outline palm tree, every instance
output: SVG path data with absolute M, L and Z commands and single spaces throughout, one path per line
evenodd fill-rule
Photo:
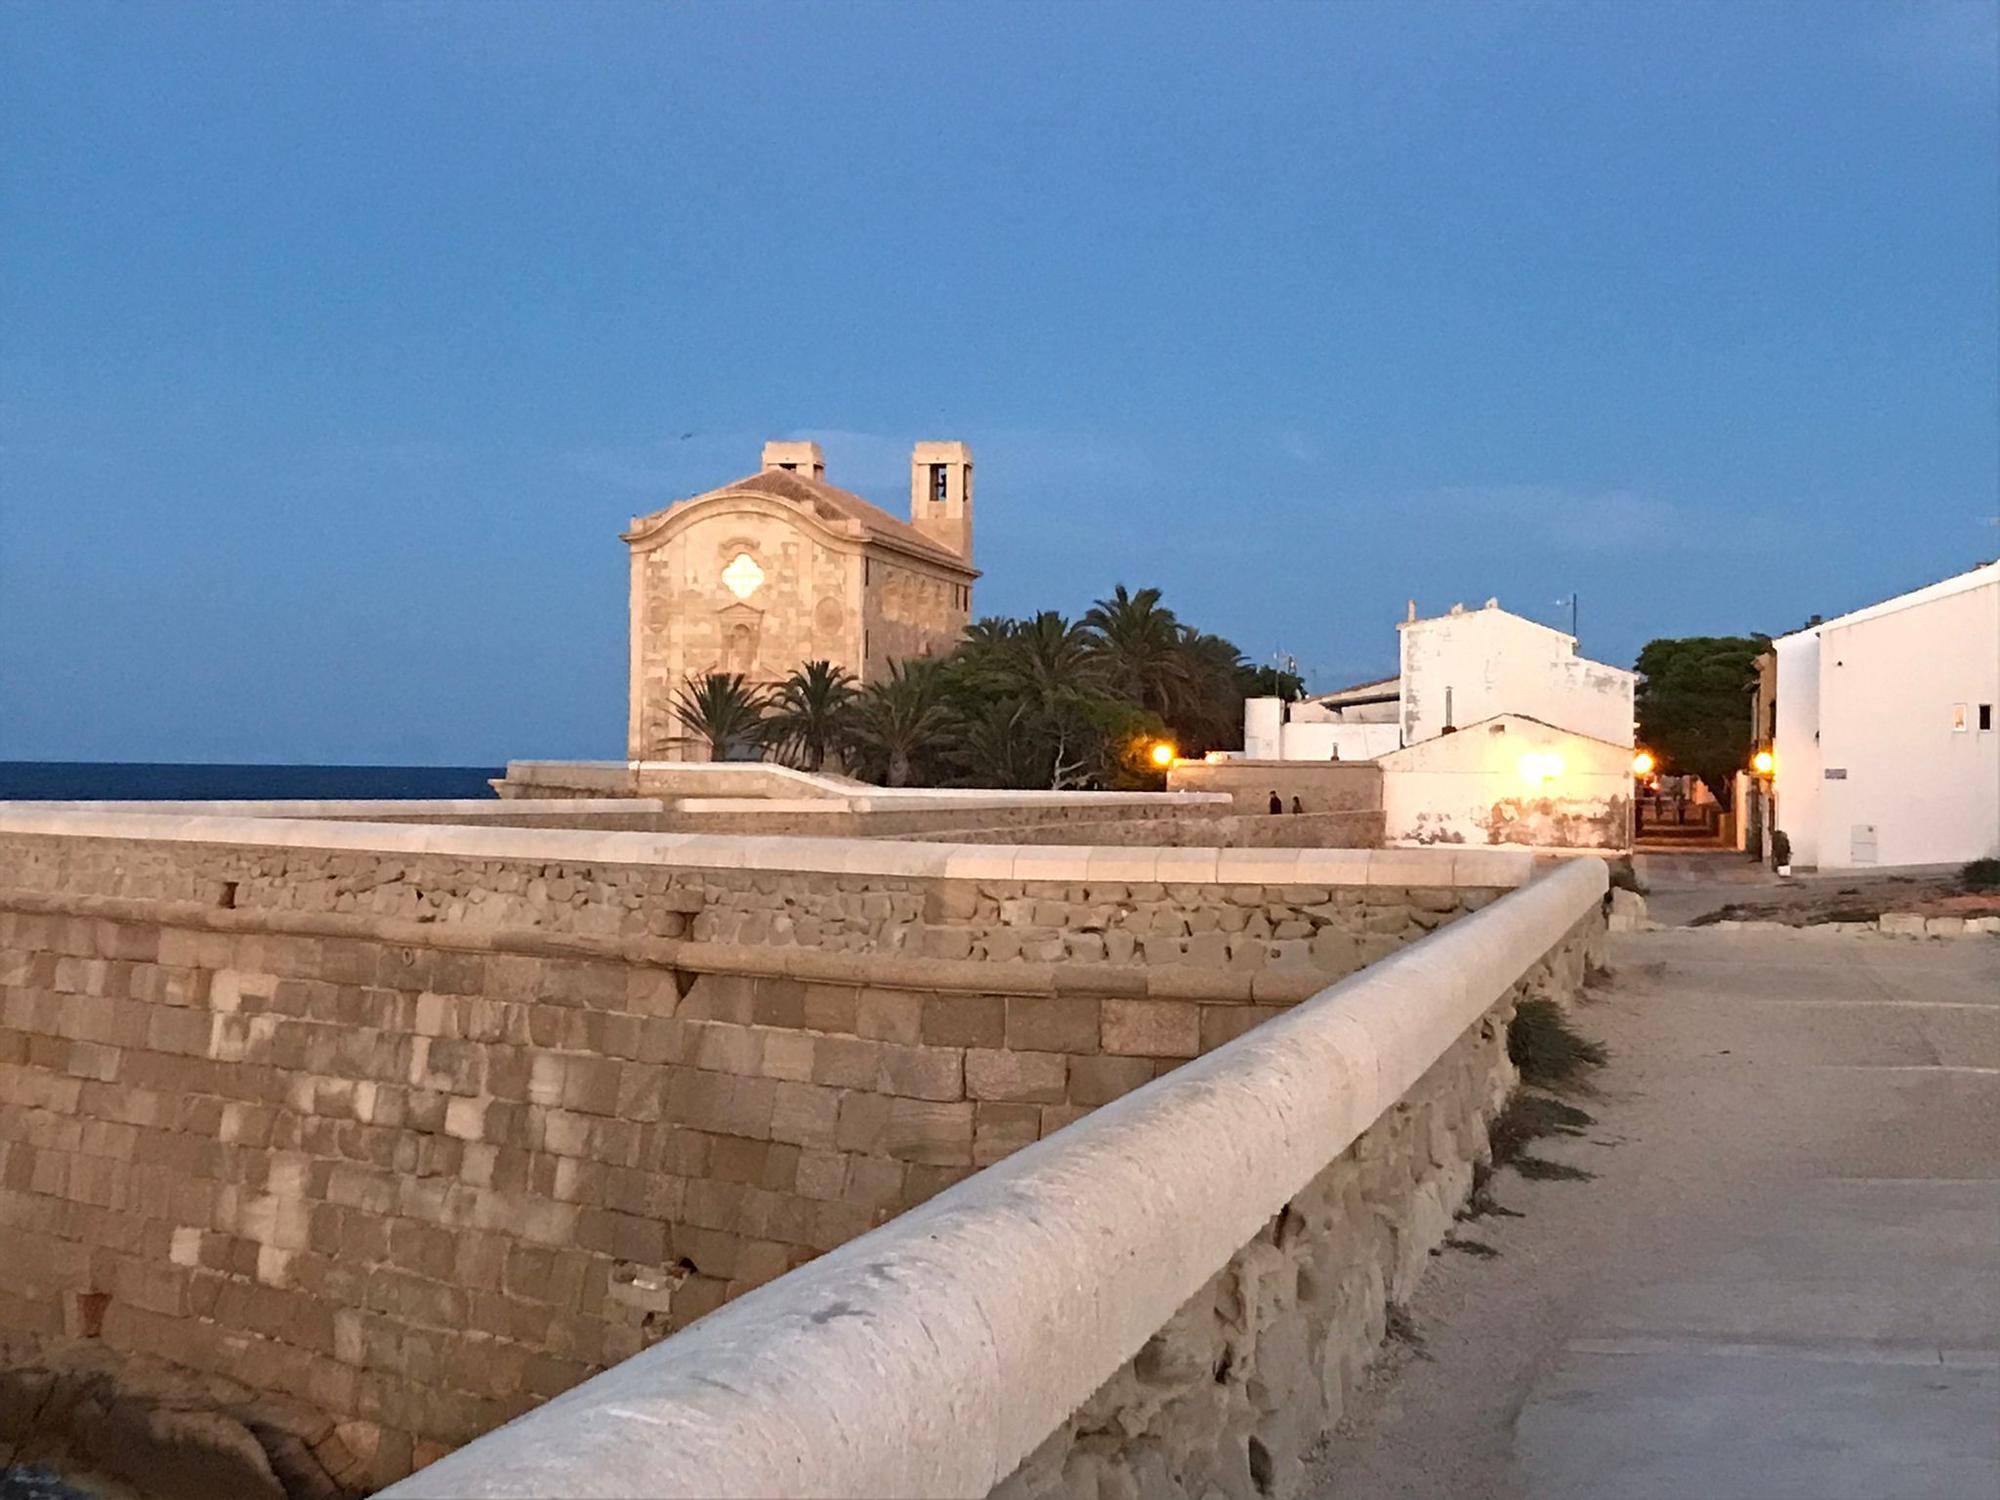
M 1244 697 L 1242 653 L 1231 641 L 1181 625 L 1175 646 L 1179 664 L 1176 686 L 1160 712 L 1181 734 L 1183 748 L 1192 751 L 1234 743 L 1241 727 Z
M 673 712 L 690 733 L 680 739 L 705 744 L 712 760 L 750 759 L 763 747 L 767 734 L 766 710 L 770 702 L 765 688 L 748 686 L 743 674 L 714 671 L 702 675 L 690 674 L 673 696 Z
M 829 756 L 840 757 L 850 740 L 856 703 L 856 679 L 848 672 L 823 659 L 806 662 L 775 689 L 768 721 L 772 741 L 782 746 L 787 758 L 808 771 L 822 771 Z
M 1047 741 L 1037 730 L 1035 718 L 1026 705 L 1016 698 L 971 698 L 963 712 L 952 760 L 967 785 L 987 788 L 1034 789 L 1046 786 L 1051 778 Z
M 994 664 L 1006 687 L 1040 713 L 1049 715 L 1090 695 L 1103 684 L 1103 675 L 1088 632 L 1056 611 L 1045 611 L 1018 623 Z
M 1183 629 L 1172 610 L 1160 607 L 1161 590 L 1147 587 L 1133 594 L 1121 583 L 1110 598 L 1097 600 L 1081 622 L 1092 638 L 1092 647 L 1111 683 L 1130 701 L 1161 714 L 1184 685 L 1190 663 L 1180 648 Z
M 940 749 L 954 722 L 942 662 L 923 658 L 910 658 L 891 663 L 889 676 L 864 688 L 859 697 L 853 731 L 855 743 L 872 755 L 890 787 L 909 786 L 915 764 Z

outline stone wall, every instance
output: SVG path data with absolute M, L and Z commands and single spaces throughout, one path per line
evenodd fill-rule
M 330 1416 L 315 1455 L 329 1473 L 359 1485 L 392 1479 L 1261 1022 L 1336 978 L 1494 900 L 1500 887 L 1367 883 L 1367 854 L 1280 857 L 1276 869 L 1362 876 L 1355 884 L 1218 883 L 1174 882 L 1082 878 L 1105 850 L 1047 851 L 1071 880 L 953 879 L 473 857 L 459 854 L 2 833 L 0 843 L 0 1216 L 9 1256 L 0 1327 L 47 1338 L 92 1331 L 108 1346 L 229 1375 Z M 276 837 L 489 842 L 531 835 L 289 824 Z M 1426 855 L 1377 873 L 1446 880 L 1460 856 Z
M 1234 760 L 1221 762 L 1189 761 L 1177 763 L 1169 773 L 1169 789 L 1178 792 L 1228 793 L 1233 799 L 1235 812 L 1245 815 L 1266 814 L 1271 793 L 1276 790 L 1288 812 L 1295 797 L 1306 813 L 1376 811 L 1382 807 L 1381 769 L 1373 762 Z
M 164 902 L 250 913 L 327 914 L 455 928 L 697 943 L 725 949 L 799 949 L 954 962 L 1262 969 L 1338 977 L 1493 896 L 1500 884 L 1455 883 L 1451 857 L 1383 868 L 1387 878 L 1371 882 L 1367 865 L 1306 870 L 1279 860 L 1270 867 L 1284 882 L 1266 884 L 1255 859 L 1239 863 L 1226 886 L 1190 866 L 1187 880 L 1120 880 L 1116 858 L 1091 865 L 1085 851 L 1052 850 L 1051 879 L 957 879 L 514 859 L 251 844 L 196 843 L 0 833 L 0 862 L 7 888 L 22 893 Z M 692 967 L 703 956 L 661 947 L 652 960 Z M 1359 873 L 1360 883 L 1327 883 Z
M 1282 1494 L 1297 1475 L 1297 1454 L 1336 1416 L 1385 1326 L 1388 1303 L 1407 1295 L 1487 1150 L 1486 1125 L 1513 1081 L 1502 1038 L 1510 1009 L 1528 994 L 1566 998 L 1601 940 L 1605 865 L 1581 858 L 980 1173 L 870 1234 L 763 1288 L 390 1490 L 396 1498 L 602 1493 L 695 1496 L 723 1494 L 1238 1496 Z
M 1028 843 L 1066 845 L 1181 847 L 1358 849 L 1380 848 L 1384 841 L 1384 815 L 1380 810 L 1273 816 L 1263 812 L 1238 816 L 1219 808 L 1194 817 L 1181 816 L 1078 821 L 1049 825 L 991 828 L 960 826 L 899 837 L 971 843 Z
M 1488 1131 L 1519 1079 L 1506 1048 L 1506 1027 L 1519 1000 L 1533 996 L 1566 1003 L 1578 992 L 1600 923 L 1594 916 L 1571 933 L 1441 1057 L 1390 1111 L 1309 1182 L 1110 1379 L 993 1492 L 997 1500 L 1049 1500 L 1078 1495 L 1247 1500 L 1290 1493 L 1312 1445 L 1338 1422 L 1385 1338 L 1391 1308 L 1407 1302 L 1474 1185 L 1475 1168 L 1492 1158 Z

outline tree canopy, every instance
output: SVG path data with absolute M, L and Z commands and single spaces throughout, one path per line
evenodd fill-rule
M 1660 771 L 1698 775 L 1725 807 L 1729 804 L 1736 772 L 1746 767 L 1753 744 L 1748 695 L 1756 679 L 1756 659 L 1770 646 L 1767 636 L 1659 638 L 1644 646 L 1635 665 L 1640 678 L 1636 693 L 1639 742 L 1654 755 Z
M 1183 623 L 1152 588 L 1132 591 L 1121 584 L 1076 620 L 1052 610 L 1019 619 L 988 617 L 972 623 L 949 656 L 898 661 L 887 678 L 857 690 L 851 677 L 823 661 L 803 664 L 764 696 L 724 673 L 692 677 L 676 697 L 689 738 L 708 743 L 715 753 L 743 754 L 760 744 L 794 764 L 816 769 L 836 759 L 850 772 L 892 785 L 964 785 L 1027 789 L 1140 789 L 1163 784 L 1150 752 L 1164 738 L 1188 756 L 1240 744 L 1243 699 L 1264 685 L 1233 643 Z

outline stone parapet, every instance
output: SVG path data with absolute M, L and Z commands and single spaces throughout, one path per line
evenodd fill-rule
M 50 1341 L 87 1327 L 105 1348 L 223 1373 L 328 1415 L 325 1471 L 384 1483 L 1270 1019 L 1354 968 L 1486 911 L 1534 868 L 1521 857 L 1444 853 L 948 847 L 86 813 L 68 817 L 0 811 L 0 1224 L 10 1273 L 0 1291 L 0 1327 Z
M 1500 1033 L 1518 997 L 1573 988 L 1602 929 L 1605 865 L 1581 858 L 1007 1159 L 388 1490 L 396 1497 L 598 1494 L 1040 1495 L 1090 1493 L 1253 1496 L 1283 1491 L 1300 1448 L 1338 1409 L 1381 1329 L 1386 1299 L 1407 1289 L 1486 1150 L 1485 1125 L 1513 1082 Z

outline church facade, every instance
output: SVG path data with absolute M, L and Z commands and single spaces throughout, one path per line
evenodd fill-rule
M 630 553 L 630 629 L 628 759 L 671 759 L 704 753 L 687 747 L 672 705 L 675 692 L 688 678 L 714 671 L 740 673 L 755 685 L 779 682 L 806 661 L 825 658 L 867 682 L 883 678 L 893 660 L 949 652 L 971 618 L 973 473 L 970 450 L 959 442 L 920 442 L 911 453 L 911 514 L 908 522 L 827 481 L 821 449 L 811 442 L 769 442 L 758 472 L 634 520 L 623 537 Z

